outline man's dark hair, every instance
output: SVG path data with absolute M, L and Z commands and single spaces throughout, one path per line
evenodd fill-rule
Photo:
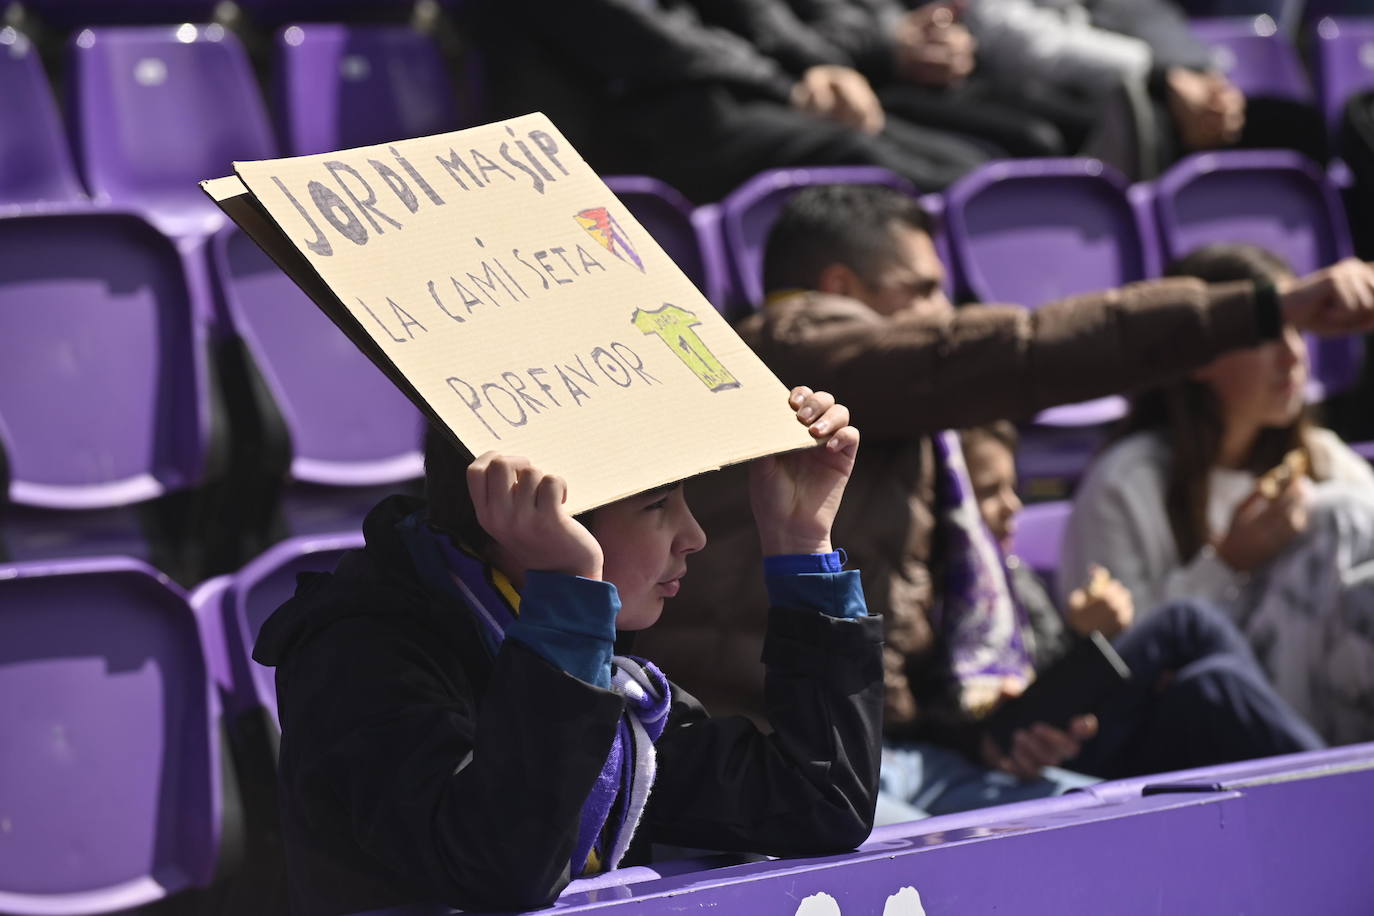
M 1194 277 L 1209 283 L 1218 283 L 1243 280 L 1267 280 L 1271 282 L 1294 274 L 1292 268 L 1280 255 L 1259 246 L 1247 244 L 1217 243 L 1196 249 L 1171 264 L 1165 273 L 1169 276 Z
M 802 189 L 786 203 L 766 242 L 763 266 L 764 290 L 769 293 L 790 289 L 816 289 L 822 270 L 835 263 L 845 264 L 862 277 L 871 277 L 894 253 L 892 225 L 904 225 L 927 233 L 931 232 L 930 219 L 913 197 L 888 187 L 875 185 L 827 185 Z

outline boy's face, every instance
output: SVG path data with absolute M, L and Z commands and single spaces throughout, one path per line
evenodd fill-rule
M 681 484 L 669 489 L 660 489 L 637 495 L 595 510 L 590 521 L 590 531 L 601 545 L 604 557 L 603 578 L 617 587 L 622 606 L 616 624 L 619 630 L 638 630 L 651 626 L 661 616 L 664 600 L 676 595 L 685 572 L 687 555 L 700 550 L 706 543 L 705 535 L 686 504 Z
M 985 436 L 979 436 L 965 455 L 975 498 L 983 519 L 1004 553 L 1010 553 L 1014 536 L 1017 516 L 1023 507 L 1016 490 L 1017 480 L 1013 453 L 1001 443 Z

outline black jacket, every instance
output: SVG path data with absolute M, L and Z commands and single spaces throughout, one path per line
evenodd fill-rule
M 419 506 L 414 500 L 393 496 L 374 509 L 365 523 L 366 548 L 346 555 L 334 574 L 302 576 L 297 593 L 264 624 L 253 657 L 276 668 L 281 729 L 279 788 L 293 912 L 305 916 L 347 913 L 412 902 L 436 902 L 464 909 L 522 909 L 549 904 L 567 883 L 579 811 L 607 755 L 622 708 L 621 698 L 560 671 L 511 639 L 489 660 L 469 612 L 423 590 L 394 525 Z M 765 648 L 772 736 L 742 718 L 711 719 L 693 697 L 675 688 L 668 726 L 658 743 L 658 778 L 635 841 L 781 855 L 833 853 L 855 847 L 871 829 L 878 778 L 882 683 L 880 618 L 842 620 L 811 611 L 774 609 Z

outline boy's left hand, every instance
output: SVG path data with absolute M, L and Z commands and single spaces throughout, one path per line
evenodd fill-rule
M 860 437 L 857 429 L 849 425 L 849 411 L 829 394 L 798 386 L 790 392 L 789 404 L 817 442 L 817 447 L 755 460 L 750 467 L 751 503 L 765 556 L 823 553 L 832 551 L 829 532 L 852 470 Z

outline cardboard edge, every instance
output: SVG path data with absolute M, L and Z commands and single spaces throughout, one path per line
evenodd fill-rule
M 200 182 L 201 189 L 321 310 L 349 339 L 424 415 L 431 426 L 440 429 L 463 454 L 474 457 L 376 343 L 334 293 L 316 270 L 258 201 L 241 177 L 236 174 Z

